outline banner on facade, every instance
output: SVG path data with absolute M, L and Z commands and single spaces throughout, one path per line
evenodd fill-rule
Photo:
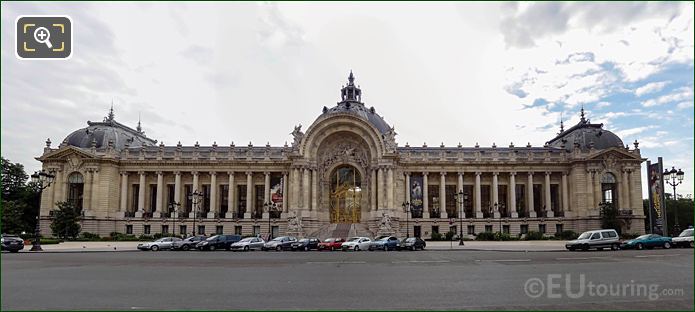
M 649 205 L 650 213 L 652 216 L 653 222 L 652 227 L 652 231 L 666 233 L 667 229 L 666 224 L 666 216 L 664 204 L 665 199 L 663 190 L 664 190 L 662 157 L 659 157 L 659 161 L 653 164 L 649 162 L 647 165 L 647 176 L 649 192 Z
M 270 185 L 270 189 L 271 201 L 277 205 L 279 211 L 283 211 L 283 186 L 284 182 L 281 175 L 271 175 Z
M 421 217 L 423 210 L 423 177 L 419 175 L 413 175 L 410 179 L 410 195 L 411 211 L 413 216 L 417 216 Z

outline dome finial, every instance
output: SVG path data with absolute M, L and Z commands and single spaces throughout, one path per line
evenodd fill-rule
M 559 135 L 560 134 L 564 132 L 564 130 L 563 115 L 561 111 L 561 118 L 560 127 L 560 131 Z
M 348 79 L 348 84 L 341 89 L 341 102 L 356 102 L 361 103 L 361 92 L 360 88 L 355 86 L 354 81 L 354 75 L 351 69 Z
M 111 105 L 111 106 L 108 114 L 106 120 L 109 121 L 114 121 L 115 117 L 113 105 L 113 100 L 112 98 Z
M 349 85 L 354 85 L 354 76 L 352 70 L 350 70 L 350 73 L 348 78 L 349 82 Z
M 142 133 L 141 120 L 141 115 L 139 112 L 138 123 L 136 128 L 137 132 Z
M 585 115 L 584 107 L 582 104 L 581 108 L 581 112 L 580 114 L 581 120 L 582 122 L 586 122 Z

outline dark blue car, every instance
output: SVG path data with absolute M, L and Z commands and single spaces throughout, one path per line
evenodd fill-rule
M 396 250 L 400 249 L 400 243 L 398 239 L 394 236 L 379 236 L 369 245 L 369 250 L 382 250 L 386 251 L 391 250 Z

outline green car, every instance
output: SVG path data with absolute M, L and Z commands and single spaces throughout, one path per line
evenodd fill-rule
M 633 239 L 626 242 L 620 247 L 623 249 L 636 249 L 641 250 L 646 248 L 651 249 L 655 247 L 661 247 L 665 249 L 671 248 L 672 244 L 672 237 L 664 237 L 660 235 L 656 234 L 645 234 Z

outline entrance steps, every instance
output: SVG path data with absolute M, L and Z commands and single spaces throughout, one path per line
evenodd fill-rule
M 363 236 L 372 238 L 374 237 L 374 233 L 370 231 L 367 225 L 358 223 L 354 224 L 344 223 L 340 223 L 336 224 L 328 224 L 321 227 L 317 230 L 311 233 L 308 237 L 317 237 L 323 240 L 324 239 L 332 237 L 333 238 L 342 238 L 346 239 L 350 237 L 359 236 Z
M 360 224 L 358 223 L 356 224 L 351 224 L 349 233 L 349 237 L 361 236 L 364 237 L 374 238 L 375 236 L 373 232 L 369 230 L 368 226 L 364 224 Z

